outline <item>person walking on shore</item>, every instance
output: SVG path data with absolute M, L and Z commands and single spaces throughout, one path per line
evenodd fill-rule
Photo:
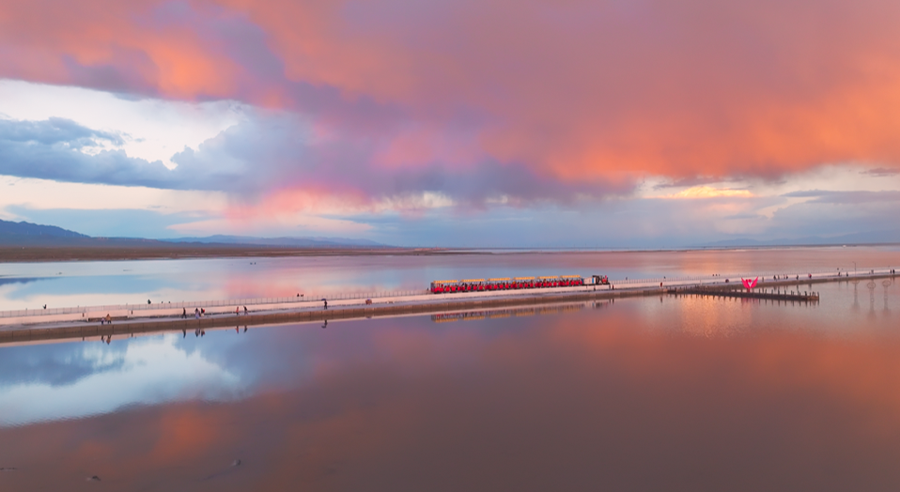
M 328 309 L 328 305 L 327 300 L 323 298 L 322 301 L 323 299 L 324 305 L 324 309 L 326 310 Z
M 183 310 L 182 319 L 186 319 L 187 315 L 186 314 L 186 308 L 183 308 Z

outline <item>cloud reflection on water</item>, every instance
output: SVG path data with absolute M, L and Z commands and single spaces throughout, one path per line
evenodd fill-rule
M 156 404 L 183 399 L 221 400 L 239 396 L 244 386 L 240 376 L 205 359 L 200 351 L 187 351 L 176 345 L 177 335 L 134 340 L 114 348 L 95 343 L 61 346 L 65 353 L 45 358 L 28 368 L 26 381 L 21 370 L 12 378 L 5 376 L 0 379 L 0 425 L 23 425 L 39 421 L 73 419 L 112 412 L 129 405 L 142 404 Z
M 54 278 L 54 282 L 38 282 L 0 286 L 0 310 L 48 307 L 91 306 L 153 302 L 168 302 L 269 297 L 295 297 L 299 292 L 307 296 L 374 292 L 399 289 L 424 289 L 435 279 L 510 277 L 572 274 L 582 275 L 605 274 L 612 279 L 693 276 L 712 278 L 712 274 L 775 272 L 835 271 L 839 266 L 845 270 L 858 263 L 860 269 L 896 265 L 899 255 L 895 245 L 874 247 L 672 251 L 625 252 L 617 251 L 599 252 L 484 254 L 421 256 L 382 256 L 153 260 L 118 262 L 73 262 L 4 264 L 1 272 L 19 277 L 40 276 Z
M 161 404 L 125 406 L 110 414 L 0 429 L 0 455 L 0 465 L 20 467 L 21 472 L 0 477 L 13 490 L 79 487 L 84 473 L 98 474 L 115 487 L 151 490 L 519 490 L 797 490 L 893 490 L 900 484 L 900 399 L 894 390 L 900 382 L 900 335 L 893 312 L 873 318 L 851 311 L 852 284 L 831 284 L 819 305 L 769 304 L 707 299 L 640 298 L 559 314 L 436 323 L 425 317 L 382 319 L 338 323 L 250 329 L 249 333 L 211 332 L 201 339 L 164 337 L 153 342 L 161 354 L 180 353 L 181 366 L 162 356 L 144 356 L 147 371 L 158 372 L 145 387 L 151 396 L 168 384 L 182 391 L 179 398 L 156 397 Z M 212 387 L 229 397 L 208 399 L 198 388 Z M 118 391 L 113 384 L 94 388 L 99 396 Z M 122 356 L 88 357 L 104 366 Z M 187 360 L 205 360 L 206 369 L 190 369 Z M 227 468 L 236 457 L 243 463 L 239 469 Z

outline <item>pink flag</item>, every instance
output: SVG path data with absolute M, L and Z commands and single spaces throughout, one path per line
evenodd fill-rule
M 742 282 L 745 287 L 749 290 L 750 290 L 756 286 L 758 281 L 758 276 L 757 278 L 752 280 L 748 279 L 743 279 L 742 277 Z

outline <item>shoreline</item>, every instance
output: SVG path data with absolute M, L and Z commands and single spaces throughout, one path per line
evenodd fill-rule
M 188 259 L 266 258 L 294 257 L 357 256 L 424 256 L 482 254 L 473 252 L 450 250 L 443 248 L 320 248 L 206 246 L 138 247 L 105 246 L 99 247 L 18 246 L 0 246 L 0 263 L 48 263 L 59 262 Z
M 102 325 L 85 321 L 64 321 L 11 325 L 4 330 L 0 326 L 0 346 L 38 341 L 61 340 L 94 337 L 174 332 L 188 330 L 267 325 L 360 319 L 450 313 L 456 311 L 485 310 L 564 303 L 597 301 L 631 297 L 664 296 L 681 296 L 666 291 L 673 287 L 695 285 L 689 281 L 681 284 L 671 284 L 661 287 L 655 285 L 603 290 L 580 289 L 563 292 L 514 291 L 502 297 L 492 293 L 443 294 L 438 296 L 432 294 L 381 299 L 375 304 L 368 305 L 360 304 L 359 300 L 331 303 L 331 309 L 311 308 L 272 308 L 236 315 L 230 311 L 213 313 L 204 317 L 183 319 L 178 315 L 170 315 L 137 317 Z M 873 274 L 861 274 L 850 277 L 833 277 L 765 282 L 765 287 L 784 287 L 822 283 L 843 282 L 895 278 L 897 274 L 877 272 Z M 712 290 L 742 290 L 741 284 L 706 285 Z
M 718 251 L 848 248 L 896 246 L 900 243 L 835 244 L 728 246 L 704 246 L 666 249 L 654 248 L 645 249 L 555 248 L 469 248 L 435 247 L 298 247 L 210 244 L 182 244 L 174 243 L 170 246 L 122 244 L 111 243 L 107 245 L 78 246 L 42 245 L 0 245 L 0 263 L 51 263 L 56 262 L 203 259 L 255 258 L 359 256 L 442 256 L 475 255 L 557 254 L 680 253 Z

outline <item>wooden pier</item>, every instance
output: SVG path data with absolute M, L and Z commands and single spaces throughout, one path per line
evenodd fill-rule
M 665 288 L 658 280 L 623 283 L 596 291 L 594 285 L 547 292 L 540 289 L 521 291 L 463 293 L 439 295 L 428 294 L 375 297 L 369 303 L 365 297 L 354 297 L 329 301 L 329 310 L 315 301 L 297 301 L 293 298 L 279 299 L 213 301 L 181 305 L 155 305 L 138 310 L 132 306 L 104 306 L 97 308 L 62 308 L 73 312 L 70 319 L 56 319 L 57 313 L 35 315 L 24 318 L 9 317 L 6 323 L 0 311 L 0 345 L 91 337 L 132 336 L 143 334 L 202 329 L 229 328 L 241 326 L 298 323 L 316 323 L 329 321 L 419 315 L 437 315 L 433 319 L 469 317 L 473 319 L 483 311 L 492 310 L 491 316 L 510 316 L 519 315 L 495 311 L 507 309 L 538 309 L 542 305 L 584 302 L 612 302 L 619 298 L 663 295 L 723 297 L 817 304 L 819 300 L 819 292 L 798 290 L 803 285 L 826 282 L 857 282 L 863 280 L 894 279 L 897 275 L 892 270 L 861 274 L 851 277 L 816 277 L 799 280 L 786 278 L 777 282 L 766 281 L 765 285 L 750 291 L 743 290 L 741 284 L 725 283 L 698 285 L 695 279 L 686 279 Z M 124 315 L 126 308 L 128 316 L 111 324 L 97 325 L 97 314 L 108 312 L 116 316 Z M 206 306 L 206 317 L 183 319 L 183 309 Z M 254 306 L 250 312 L 237 314 L 231 306 Z M 449 314 L 457 311 L 476 312 L 470 316 Z
M 741 290 L 714 288 L 692 287 L 684 288 L 672 288 L 667 290 L 667 294 L 678 295 L 696 295 L 714 297 L 726 297 L 737 298 L 760 299 L 782 301 L 817 303 L 819 302 L 819 293 L 810 291 L 799 291 L 775 289 Z

